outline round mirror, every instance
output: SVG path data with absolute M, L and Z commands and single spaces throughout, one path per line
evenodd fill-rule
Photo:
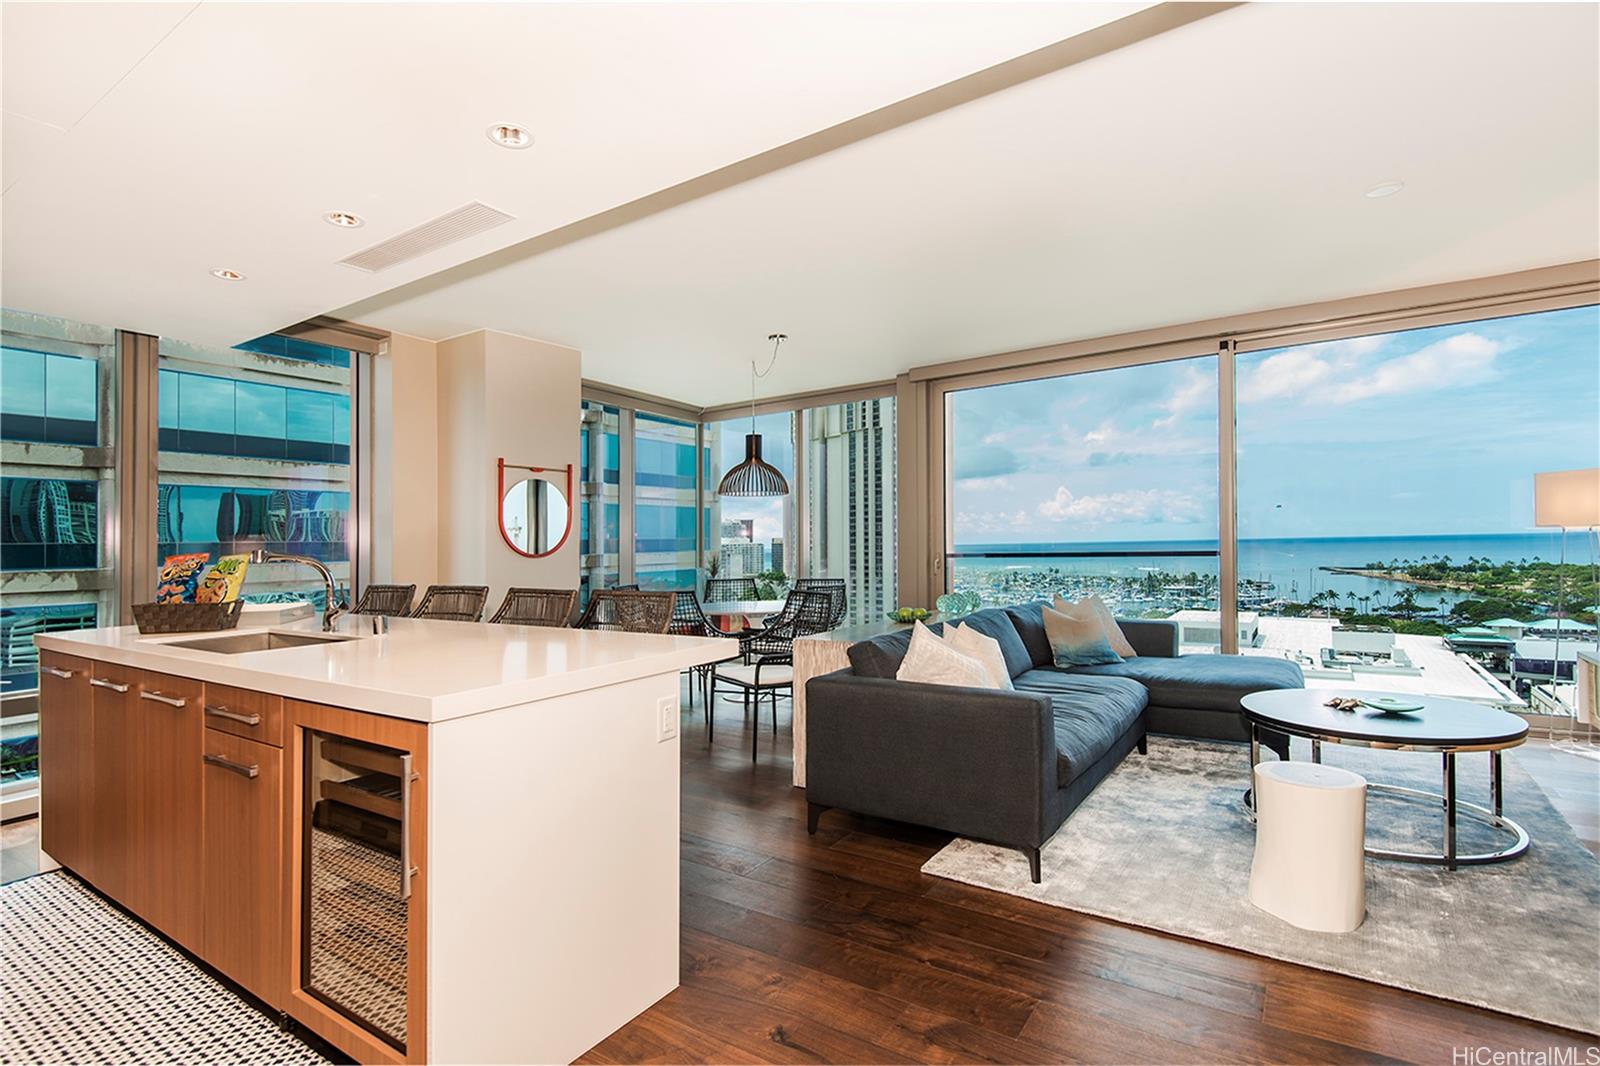
M 568 525 L 568 503 L 558 485 L 542 478 L 527 478 L 507 488 L 501 503 L 502 528 L 508 541 L 520 552 L 533 556 L 548 554 L 560 545 L 566 534 Z

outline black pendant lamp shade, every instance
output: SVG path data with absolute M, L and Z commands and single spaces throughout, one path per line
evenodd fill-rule
M 786 336 L 782 334 L 771 334 L 768 339 L 774 343 L 774 353 L 766 371 L 757 371 L 753 361 L 751 365 L 752 377 L 751 431 L 746 437 L 746 455 L 744 460 L 726 473 L 719 484 L 717 492 L 719 496 L 748 497 L 782 497 L 789 493 L 788 483 L 780 471 L 762 459 L 762 436 L 755 431 L 755 382 L 758 377 L 766 377 L 775 364 L 779 348 Z
M 780 471 L 762 459 L 762 436 L 757 433 L 746 434 L 746 458 L 726 473 L 718 487 L 718 495 L 741 497 L 785 497 L 789 491 L 788 483 Z

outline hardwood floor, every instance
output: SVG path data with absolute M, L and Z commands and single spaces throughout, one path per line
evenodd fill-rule
M 762 718 L 758 763 L 750 764 L 750 732 L 738 704 L 722 702 L 717 709 L 716 746 L 707 751 L 701 708 L 686 716 L 682 739 L 682 986 L 583 1057 L 589 1063 L 680 1062 L 1097 1062 L 1110 1063 L 1406 1061 L 1450 1064 L 1452 1049 L 1481 1046 L 1501 1049 L 1588 1048 L 1593 1042 L 1570 1033 L 1361 981 L 1154 933 L 923 875 L 918 868 L 950 839 L 946 834 L 830 810 L 813 838 L 806 834 L 804 792 L 791 787 L 786 703 L 779 737 L 771 734 L 770 710 Z

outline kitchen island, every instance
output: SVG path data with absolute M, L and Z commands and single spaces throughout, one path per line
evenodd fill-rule
M 130 626 L 41 635 L 40 739 L 43 848 L 68 869 L 274 1008 L 362 1062 L 566 1062 L 576 1057 L 678 985 L 679 672 L 727 657 L 727 642 L 709 639 L 402 619 L 375 633 L 374 618 L 348 615 L 331 634 L 314 622 L 213 633 L 142 636 Z

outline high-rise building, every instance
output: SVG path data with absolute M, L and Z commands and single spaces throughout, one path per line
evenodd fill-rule
M 845 578 L 851 620 L 878 618 L 896 606 L 895 463 L 895 406 L 892 397 L 819 407 L 805 412 L 807 518 L 807 575 Z
M 754 541 L 753 520 L 748 518 L 742 519 L 724 519 L 721 523 L 721 539 L 725 541 L 730 540 L 739 540 Z
M 763 571 L 763 547 L 749 540 L 735 539 L 721 542 L 719 554 L 719 576 L 728 577 L 752 576 Z
M 773 537 L 770 546 L 770 556 L 768 568 L 773 571 L 784 572 L 785 568 L 784 543 L 782 537 Z

